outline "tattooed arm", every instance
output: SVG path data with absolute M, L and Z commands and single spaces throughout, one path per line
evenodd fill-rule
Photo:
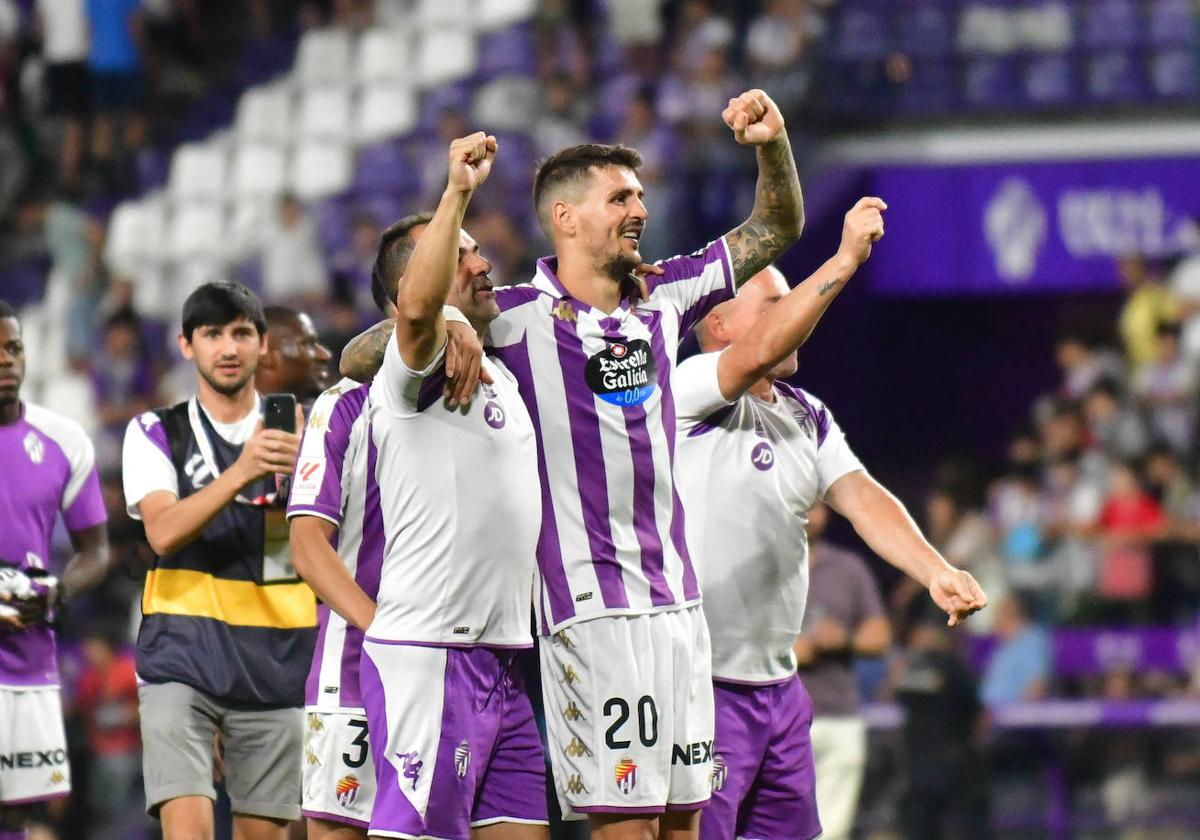
M 379 322 L 351 340 L 342 351 L 339 362 L 339 373 L 360 382 L 365 382 L 373 378 L 382 366 L 385 349 L 395 327 L 395 320 L 390 318 Z
M 772 287 L 761 292 L 765 309 L 750 328 L 730 343 L 732 334 L 726 322 L 727 309 L 719 306 L 711 312 L 701 326 L 702 345 L 705 349 L 728 346 L 717 360 L 717 377 L 722 396 L 732 402 L 791 355 L 807 340 L 822 315 L 859 266 L 869 258 L 873 243 L 883 236 L 882 211 L 887 207 L 879 198 L 863 198 L 846 214 L 841 243 L 837 254 L 826 262 L 813 274 L 789 292 L 781 274 L 774 270 L 775 281 Z
M 740 144 L 756 146 L 759 171 L 754 206 L 748 219 L 725 236 L 732 260 L 735 285 L 740 286 L 772 262 L 799 238 L 804 222 L 803 200 L 796 166 L 782 117 L 775 103 L 762 90 L 752 90 L 731 101 L 722 116 Z
M 447 342 L 446 368 L 447 376 L 445 395 L 452 405 L 470 403 L 478 381 L 493 384 L 492 376 L 481 365 L 483 350 L 482 342 L 469 322 L 454 307 L 445 307 L 443 313 L 446 320 Z M 394 329 L 395 319 L 386 319 L 374 325 L 351 340 L 342 351 L 339 362 L 339 370 L 342 375 L 364 383 L 373 378 L 382 366 L 385 349 Z

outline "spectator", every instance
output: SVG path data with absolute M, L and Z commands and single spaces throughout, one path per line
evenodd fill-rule
M 1119 460 L 1141 457 L 1149 444 L 1149 436 L 1144 423 L 1135 408 L 1123 401 L 1123 391 L 1114 380 L 1104 379 L 1096 383 L 1084 398 L 1083 409 L 1092 443 L 1108 457 Z
M 559 71 L 545 83 L 540 112 L 535 117 L 531 132 L 538 156 L 547 157 L 564 148 L 590 141 L 583 128 L 587 120 L 586 99 L 583 92 L 573 86 L 570 75 Z
M 1109 489 L 1099 520 L 1100 533 L 1103 540 L 1103 554 L 1099 582 L 1099 594 L 1109 602 L 1111 618 L 1127 618 L 1145 615 L 1147 605 L 1144 601 L 1150 593 L 1152 572 L 1150 550 L 1151 541 L 1165 534 L 1167 522 L 1161 507 L 1141 486 L 1136 473 L 1130 464 L 1118 463 L 1111 471 Z
M 1168 278 L 1167 285 L 1178 307 L 1178 316 L 1182 325 L 1181 344 L 1184 355 L 1194 362 L 1200 361 L 1200 217 L 1193 220 L 1191 251 L 1183 255 L 1171 271 Z
M 1008 591 L 1005 569 L 994 544 L 992 531 L 986 519 L 980 512 L 967 509 L 954 493 L 946 489 L 935 489 L 926 499 L 926 525 L 930 541 L 952 565 L 970 571 L 990 598 L 998 600 Z M 988 633 L 994 622 L 994 615 L 988 610 L 983 610 L 966 623 L 966 629 L 973 633 Z
M 1160 323 L 1175 319 L 1175 305 L 1171 294 L 1151 272 L 1145 259 L 1139 255 L 1127 255 L 1118 262 L 1119 274 L 1128 296 L 1119 316 L 1119 329 L 1125 348 L 1127 360 L 1134 371 L 1155 360 L 1158 352 L 1157 329 Z
M 1032 620 L 1033 600 L 1028 594 L 1014 590 L 997 603 L 995 630 L 1000 643 L 989 661 L 982 677 L 980 693 L 983 704 L 990 709 L 1015 703 L 1035 701 L 1044 697 L 1047 691 L 1053 662 L 1050 636 L 1044 628 Z
M 67 344 L 68 357 L 73 367 L 80 370 L 87 370 L 95 336 L 95 314 L 103 292 L 99 256 L 104 237 L 103 227 L 81 207 L 76 188 L 63 188 L 47 207 L 44 222 L 47 245 L 51 255 L 51 269 L 59 280 L 69 288 Z
M 824 27 L 822 18 L 814 11 L 806 0 L 770 0 L 762 13 L 750 23 L 746 36 L 746 54 L 750 64 L 750 69 L 758 85 L 769 91 L 786 114 L 790 114 L 804 102 L 812 85 L 813 65 L 810 52 L 810 43 L 822 34 Z
M 329 294 L 329 282 L 315 226 L 300 202 L 294 195 L 286 194 L 279 201 L 277 219 L 267 239 L 263 254 L 262 267 L 264 298 L 268 303 L 286 301 L 301 308 L 319 311 Z
M 1148 415 L 1151 435 L 1165 442 L 1179 455 L 1186 456 L 1192 449 L 1196 415 L 1197 379 L 1195 363 L 1185 358 L 1180 349 L 1181 328 L 1177 322 L 1162 322 L 1158 328 L 1157 358 L 1136 372 L 1133 382 L 1132 392 Z
M 350 243 L 334 255 L 330 262 L 330 268 L 335 286 L 339 286 L 353 295 L 357 307 L 365 311 L 373 307 L 371 292 L 371 274 L 382 231 L 375 215 L 361 210 L 353 216 Z
M 1124 370 L 1120 359 L 1093 349 L 1084 338 L 1077 334 L 1068 334 L 1061 338 L 1056 345 L 1055 352 L 1056 361 L 1063 374 L 1063 381 L 1058 394 L 1063 400 L 1076 401 L 1083 399 L 1088 392 L 1101 378 L 1114 377 L 1118 379 L 1123 375 Z
M 120 463 L 120 444 L 125 426 L 129 420 L 159 404 L 157 380 L 150 349 L 143 333 L 140 319 L 132 309 L 122 309 L 110 316 L 103 329 L 103 347 L 91 369 L 92 383 L 101 425 L 101 439 L 98 446 L 98 459 L 103 466 L 115 465 Z
M 49 114 L 63 119 L 65 126 L 59 160 L 59 182 L 65 185 L 75 185 L 79 176 L 84 144 L 84 122 L 90 106 L 88 95 L 90 84 L 88 69 L 89 40 L 87 15 L 84 0 L 37 0 L 38 18 L 42 36 L 42 52 L 46 65 L 46 81 Z
M 140 13 L 141 0 L 85 0 L 91 39 L 88 61 L 92 87 L 92 101 L 95 111 L 93 125 L 92 152 L 97 164 L 110 168 L 105 174 L 111 179 L 118 174 L 111 168 L 117 157 L 114 142 L 114 122 L 119 119 L 123 122 L 123 151 L 130 152 L 140 147 L 144 139 L 145 119 L 142 109 L 145 92 L 145 82 L 140 44 L 142 28 Z

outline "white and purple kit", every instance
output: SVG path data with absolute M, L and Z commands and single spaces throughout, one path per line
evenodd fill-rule
M 338 526 L 333 545 L 351 575 L 368 596 L 374 598 L 378 590 L 384 550 L 384 536 L 379 490 L 374 473 L 377 456 L 368 428 L 369 386 L 346 378 L 319 396 L 309 414 L 297 462 L 287 516 L 317 516 Z M 305 816 L 367 828 L 375 800 L 375 770 L 369 745 L 368 723 L 360 689 L 359 666 L 364 634 L 322 603 L 318 613 L 318 635 L 305 692 L 305 753 L 302 810 Z
M 597 812 L 655 814 L 669 808 L 695 808 L 708 800 L 713 718 L 706 629 L 699 606 L 700 592 L 686 541 L 684 511 L 674 483 L 676 412 L 670 382 L 680 338 L 713 307 L 734 295 L 735 287 L 727 244 L 721 238 L 694 254 L 663 261 L 664 275 L 648 275 L 649 300 L 604 313 L 572 298 L 555 274 L 556 260 L 540 260 L 533 283 L 496 290 L 501 315 L 491 324 L 485 343 L 515 377 L 537 433 L 541 512 L 537 549 L 540 578 L 536 596 L 547 726 L 558 795 L 568 816 Z
M 688 513 L 689 545 L 693 547 L 712 633 L 712 672 L 716 705 L 716 736 L 712 802 L 700 823 L 702 840 L 735 837 L 794 837 L 807 840 L 820 834 L 810 736 L 812 703 L 797 676 L 793 645 L 801 630 L 808 585 L 806 514 L 840 477 L 863 468 L 827 408 L 815 396 L 776 380 L 769 402 L 747 393 L 730 402 L 721 394 L 717 374 L 718 352 L 692 357 L 679 366 L 674 381 L 680 433 L 677 479 Z
M 485 357 L 483 364 L 495 383 L 481 386 L 468 408 L 448 409 L 443 399 L 445 345 L 423 371 L 406 367 L 394 335 L 385 350 L 383 365 L 369 389 L 368 431 L 373 493 L 378 493 L 378 523 L 366 538 L 384 541 L 376 613 L 363 644 L 360 679 L 377 779 L 376 802 L 369 829 L 372 836 L 465 838 L 473 827 L 505 822 L 546 823 L 544 753 L 515 656 L 531 646 L 531 607 L 539 517 L 534 431 L 514 381 L 502 366 Z
M 79 424 L 40 407 L 25 403 L 19 420 L 0 429 L 0 524 L 0 561 L 23 572 L 35 574 L 45 570 L 50 554 L 51 536 L 60 512 L 68 531 L 80 531 L 105 523 L 106 517 L 92 444 Z M 43 625 L 17 632 L 0 625 L 0 754 L 9 760 L 0 763 L 0 806 L 29 803 L 66 795 L 71 790 L 60 696 L 54 631 Z

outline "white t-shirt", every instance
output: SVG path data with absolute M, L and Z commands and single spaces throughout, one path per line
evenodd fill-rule
M 44 27 L 43 53 L 47 62 L 52 64 L 85 61 L 88 55 L 89 35 L 86 10 L 84 0 L 38 0 L 37 10 Z
M 377 460 L 375 467 L 385 544 L 375 618 L 367 633 L 368 640 L 462 646 L 530 647 L 531 605 L 540 517 L 540 496 L 533 426 L 512 377 L 502 365 L 486 357 L 482 364 L 495 381 L 492 386 L 482 385 L 467 409 L 448 410 L 443 400 L 445 344 L 425 370 L 413 371 L 403 363 L 394 333 L 385 350 L 383 365 L 370 388 L 368 422 Z M 302 501 L 293 491 L 292 506 Z
M 731 403 L 721 395 L 717 377 L 718 352 L 692 357 L 679 365 L 673 379 L 678 421 L 677 483 L 686 514 L 688 540 L 700 580 L 712 643 L 714 679 L 757 684 L 789 680 L 797 669 L 792 646 L 801 629 L 808 587 L 807 542 L 804 528 L 808 512 L 838 478 L 863 468 L 827 408 L 813 396 L 784 382 L 775 382 L 771 403 L 746 393 Z

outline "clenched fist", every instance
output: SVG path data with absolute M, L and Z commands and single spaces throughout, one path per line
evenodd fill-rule
M 463 138 L 456 139 L 451 142 L 449 150 L 449 169 L 448 188 L 463 193 L 471 193 L 482 185 L 488 177 L 499 145 L 495 137 L 480 131 Z
M 861 265 L 870 257 L 873 244 L 884 235 L 883 213 L 888 207 L 882 199 L 875 197 L 864 197 L 859 200 L 845 216 L 842 236 L 839 252 L 853 260 L 857 265 Z
M 757 89 L 752 89 L 729 101 L 729 106 L 722 112 L 722 119 L 733 131 L 738 144 L 761 146 L 772 142 L 782 136 L 784 131 L 784 120 L 778 107 L 764 91 Z

